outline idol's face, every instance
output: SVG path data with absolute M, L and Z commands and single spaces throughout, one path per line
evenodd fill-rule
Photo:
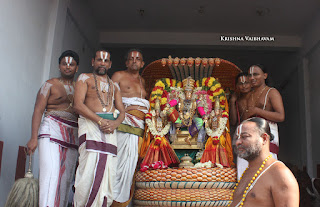
M 246 76 L 240 76 L 237 81 L 237 85 L 236 86 L 239 92 L 243 94 L 245 94 L 251 91 L 251 85 L 249 81 L 249 78 Z
M 192 90 L 185 90 L 185 96 L 186 100 L 191 100 L 192 96 Z
M 263 142 L 263 138 L 260 136 L 258 128 L 257 129 L 256 123 L 252 122 L 246 122 L 238 126 L 237 131 L 237 138 L 236 143 L 235 152 L 239 157 L 249 161 L 253 160 L 259 156 L 262 149 Z
M 260 67 L 256 66 L 251 66 L 248 71 L 249 76 L 249 80 L 251 84 L 251 86 L 255 88 L 255 87 L 259 87 L 260 85 L 265 84 L 265 81 L 268 75 L 268 74 L 263 72 Z
M 143 69 L 144 63 L 142 54 L 138 51 L 133 51 L 129 53 L 127 58 L 128 58 L 126 62 L 126 67 L 130 70 L 139 71 L 142 67 Z
M 92 64 L 94 73 L 96 73 L 98 75 L 103 75 L 107 74 L 108 69 L 110 69 L 112 63 L 110 59 L 110 54 L 108 52 L 104 51 L 97 51 L 94 59 L 92 59 Z
M 78 70 L 78 66 L 76 62 L 72 57 L 68 56 L 67 56 L 63 58 L 62 57 L 60 64 L 59 63 L 59 67 L 61 74 L 61 76 L 68 79 L 73 78 L 75 74 Z

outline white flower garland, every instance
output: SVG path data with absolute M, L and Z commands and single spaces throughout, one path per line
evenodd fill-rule
M 221 117 L 219 123 L 219 128 L 218 126 L 217 130 L 214 131 L 209 128 L 210 127 L 205 127 L 207 135 L 211 137 L 216 137 L 220 138 L 220 137 L 224 131 L 225 130 L 228 119 L 227 117 Z
M 168 122 L 168 123 L 159 133 L 153 125 L 151 119 L 146 119 L 146 122 L 148 126 L 148 131 L 150 131 L 153 136 L 158 136 L 163 137 L 169 132 L 170 128 L 171 122 Z

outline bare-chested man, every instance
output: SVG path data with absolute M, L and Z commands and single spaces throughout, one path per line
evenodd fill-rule
M 127 70 L 114 73 L 112 80 L 116 83 L 118 83 L 121 91 L 122 99 L 126 109 L 125 121 L 118 127 L 117 133 L 118 149 L 118 163 L 116 183 L 114 189 L 115 201 L 127 206 L 130 201 L 130 191 L 133 177 L 136 167 L 138 159 L 138 145 L 139 137 L 143 137 L 144 127 L 144 118 L 149 109 L 149 103 L 146 99 L 145 81 L 139 74 L 140 69 L 143 68 L 144 64 L 143 57 L 141 51 L 136 49 L 133 49 L 128 52 L 126 62 Z
M 236 90 L 232 95 L 230 99 L 230 124 L 234 126 L 239 125 L 243 119 L 244 113 L 246 113 L 247 107 L 247 102 L 249 95 L 250 90 L 251 92 L 251 84 L 250 84 L 248 76 L 246 72 L 242 72 L 237 75 L 236 80 Z
M 75 103 L 74 108 L 79 114 L 79 151 L 80 155 L 79 160 L 79 165 L 76 173 L 74 203 L 74 207 L 93 206 L 111 206 L 113 199 L 113 188 L 116 175 L 117 155 L 117 144 L 116 129 L 124 118 L 124 107 L 122 103 L 120 91 L 107 74 L 107 70 L 111 67 L 110 53 L 105 50 L 97 50 L 92 60 L 93 73 L 85 74 L 81 74 L 76 82 L 75 95 Z
M 254 117 L 255 116 L 264 118 L 268 121 L 271 129 L 272 134 L 274 135 L 274 139 L 270 145 L 270 150 L 274 158 L 277 159 L 277 155 L 279 150 L 279 142 L 278 129 L 277 122 L 283 122 L 285 118 L 285 113 L 282 99 L 281 95 L 277 89 L 270 87 L 266 85 L 266 81 L 268 74 L 265 69 L 262 65 L 254 65 L 249 68 L 248 74 L 249 72 L 249 78 L 253 90 L 250 94 L 248 100 L 248 112 L 244 114 L 244 120 L 250 117 Z
M 299 207 L 299 187 L 297 182 L 291 171 L 281 162 L 273 158 L 270 153 L 269 148 L 270 141 L 273 137 L 270 131 L 269 123 L 264 119 L 255 117 L 244 121 L 237 127 L 237 138 L 235 152 L 241 157 L 245 159 L 249 162 L 249 166 L 236 186 L 233 195 L 233 201 L 230 206 L 235 207 L 245 206 L 248 207 Z
M 230 99 L 230 123 L 232 126 L 236 126 L 240 124 L 243 120 L 244 115 L 248 112 L 247 107 L 248 109 L 247 104 L 249 97 L 251 89 L 251 85 L 249 81 L 248 74 L 245 72 L 241 73 L 240 72 L 236 78 L 236 89 L 235 93 L 233 93 Z M 248 165 L 247 161 L 237 156 L 237 177 L 239 181 L 240 177 Z
M 78 69 L 79 55 L 73 51 L 69 50 L 62 53 L 59 59 L 59 66 L 61 77 L 48 80 L 44 83 L 38 93 L 34 109 L 32 120 L 32 131 L 31 138 L 27 145 L 29 154 L 33 153 L 39 143 L 39 166 L 40 170 L 39 185 L 39 207 L 55 206 L 66 207 L 68 203 L 68 199 L 78 155 L 77 151 L 78 145 L 78 138 L 77 134 L 78 130 L 77 117 L 73 110 L 73 103 L 74 85 L 73 78 Z M 44 117 L 41 123 L 41 120 L 44 112 Z

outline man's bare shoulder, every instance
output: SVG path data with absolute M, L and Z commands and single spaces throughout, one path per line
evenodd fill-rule
M 53 78 L 49 79 L 43 84 L 48 83 L 52 85 L 55 85 L 60 84 L 60 79 L 58 78 Z
M 125 70 L 120 70 L 122 71 L 117 71 L 112 75 L 115 76 L 119 76 L 128 75 L 129 73 Z
M 92 77 L 93 75 L 93 73 L 82 73 L 78 76 L 80 77 L 81 76 L 87 76 Z
M 298 207 L 299 205 L 299 186 L 297 181 L 295 177 L 288 167 L 284 164 L 281 162 L 279 162 L 274 164 L 270 170 L 271 170 L 268 181 L 269 182 L 271 187 L 271 191 L 275 205 L 276 206 L 283 206 Z
M 276 184 L 274 185 L 289 184 L 293 182 L 296 182 L 296 179 L 291 171 L 285 164 L 281 162 L 278 162 L 274 164 L 274 165 L 270 170 L 270 171 L 269 175 L 272 176 L 273 181 L 272 183 Z
M 125 70 L 121 70 L 123 71 L 118 71 L 113 74 L 112 76 L 112 80 L 116 82 L 120 82 L 120 80 L 130 75 L 129 74 L 126 70 Z
M 279 96 L 280 95 L 281 96 L 280 92 L 275 88 L 271 87 L 270 88 L 269 95 L 272 96 Z
M 77 81 L 81 81 L 85 82 L 86 80 L 92 78 L 93 77 L 92 73 L 81 73 L 78 77 Z

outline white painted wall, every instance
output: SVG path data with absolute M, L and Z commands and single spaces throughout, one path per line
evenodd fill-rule
M 308 141 L 308 149 L 310 153 L 309 158 L 312 165 L 311 169 L 307 171 L 311 177 L 316 177 L 317 164 L 320 164 L 320 151 L 317 149 L 320 145 L 318 130 L 320 126 L 320 109 L 319 105 L 320 101 L 319 91 L 320 85 L 319 79 L 320 75 L 320 18 L 320 10 L 317 14 L 306 28 L 305 32 L 304 32 L 302 44 L 303 46 L 301 50 L 302 55 L 305 60 L 305 65 L 304 70 L 307 70 L 308 81 L 305 86 L 306 90 L 310 95 L 306 97 L 307 102 L 306 109 L 306 114 L 307 122 L 310 122 L 310 126 L 307 126 L 306 130 L 312 132 L 306 133 Z
M 70 49 L 78 53 L 80 60 L 79 70 L 76 77 L 80 74 L 86 72 L 91 72 L 91 59 L 93 55 L 94 51 L 98 46 L 98 34 L 91 10 L 87 9 L 90 8 L 87 1 L 82 1 L 72 0 L 67 12 L 67 16 L 65 24 L 63 42 L 62 47 L 62 51 Z M 53 68 L 52 72 L 58 73 L 58 69 Z
M 31 118 L 33 110 L 36 94 L 43 81 L 43 77 L 45 69 L 45 61 L 50 59 L 48 48 L 46 48 L 48 37 L 49 14 L 52 14 L 57 2 L 55 1 L 29 0 L 10 0 L 1 3 L 0 12 L 0 45 L 1 73 L 0 80 L 1 84 L 0 91 L 0 138 L 4 143 L 0 181 L 0 206 L 4 205 L 8 193 L 14 182 L 16 167 L 18 149 L 19 145 L 24 146 L 30 138 Z
M 85 72 L 92 55 L 92 47 L 96 47 L 97 43 L 97 35 L 90 11 L 86 5 L 85 1 L 75 1 L 55 0 L 51 1 L 31 0 L 8 0 L 1 2 L 0 13 L 0 49 L 1 75 L 0 80 L 1 84 L 0 91 L 0 140 L 4 142 L 1 174 L 0 177 L 0 206 L 3 206 L 9 191 L 14 182 L 16 167 L 18 147 L 26 145 L 31 133 L 31 121 L 36 95 L 40 87 L 44 81 L 50 78 L 59 76 L 58 67 L 58 58 L 63 50 L 72 49 L 79 53 L 81 60 L 81 70 Z M 33 171 L 36 177 L 38 177 L 38 155 L 36 150 L 34 161 Z M 73 22 L 70 19 L 70 15 L 74 16 Z M 83 33 L 79 32 L 79 25 L 84 28 L 80 29 Z M 68 4 L 70 10 L 67 12 Z M 88 28 L 84 26 L 91 24 Z

